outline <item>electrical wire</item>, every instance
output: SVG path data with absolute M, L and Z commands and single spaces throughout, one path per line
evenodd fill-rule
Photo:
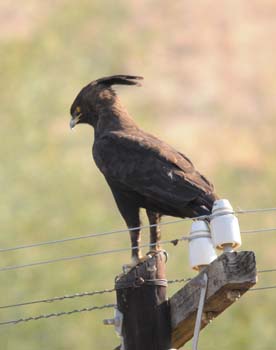
M 276 268 L 274 269 L 259 270 L 256 272 L 260 273 L 263 273 L 276 272 Z
M 1 267 L 0 272 L 4 271 L 8 271 L 15 270 L 28 267 L 43 265 L 48 264 L 64 261 L 69 261 L 95 256 L 104 255 L 122 252 L 133 250 L 140 248 L 149 247 L 156 245 L 154 244 L 146 244 L 129 248 L 121 248 L 109 250 L 100 251 L 77 255 L 73 256 L 61 257 L 59 258 L 46 260 L 23 264 L 10 266 Z M 187 236 L 181 236 L 183 237 L 171 240 L 165 240 L 158 242 L 164 245 L 170 243 L 176 245 L 180 241 L 189 241 L 191 237 Z M 261 228 L 260 229 L 241 231 L 242 234 L 272 231 L 276 231 L 276 228 L 265 229 Z
M 116 230 L 93 234 L 86 235 L 75 237 L 70 237 L 58 240 L 48 241 L 37 243 L 22 245 L 14 247 L 0 249 L 0 252 L 4 252 L 41 246 L 61 243 L 83 239 L 96 237 L 131 231 L 139 229 L 142 229 L 159 226 L 156 224 L 141 226 L 129 229 Z M 18 265 L 2 267 L 0 271 L 14 270 L 27 267 L 42 265 L 63 261 L 74 260 L 88 257 L 127 251 L 137 249 L 138 247 L 134 247 L 130 248 L 120 248 L 95 252 L 72 256 L 68 256 L 59 258 Z M 105 308 L 116 307 L 116 304 L 106 304 L 101 306 L 94 306 L 81 309 L 77 309 L 69 311 L 64 311 L 18 319 L 0 322 L 0 326 L 14 324 L 36 320 L 45 319 L 78 313 L 104 309 Z M 41 303 L 47 303 L 74 298 L 114 292 L 115 288 L 98 291 L 78 293 L 56 297 L 25 302 L 14 304 L 0 306 L 0 309 L 3 309 Z M 240 210 L 234 211 L 233 214 L 258 213 L 276 211 L 276 208 L 261 208 L 263 209 Z M 158 224 L 160 225 L 168 225 L 190 220 L 211 218 L 213 215 L 206 215 L 198 217 L 181 219 Z M 276 231 L 275 227 L 271 228 L 262 228 L 251 230 L 244 230 L 240 233 L 246 234 Z M 189 241 L 189 236 L 184 236 L 174 240 L 169 240 L 161 241 L 160 244 L 168 244 L 170 243 L 175 245 L 180 241 Z M 249 291 L 256 291 L 276 289 L 276 285 L 272 285 L 270 286 L 258 287 L 249 289 Z M 183 279 L 168 280 L 168 284 L 186 282 L 192 279 L 190 278 L 181 278 Z M 276 272 L 276 269 L 267 269 L 265 270 L 259 270 L 258 273 Z M 156 244 L 146 244 L 139 247 L 154 246 Z
M 233 211 L 233 214 L 243 214 L 258 213 L 271 212 L 276 211 L 276 208 L 274 207 L 270 207 L 272 208 L 265 208 L 249 209 L 244 209 L 246 210 L 240 209 Z
M 69 261 L 95 256 L 110 254 L 122 252 L 133 250 L 140 248 L 155 246 L 157 244 L 154 243 L 150 244 L 146 244 L 129 248 L 121 248 L 101 251 L 83 254 L 79 255 L 69 256 L 53 259 L 33 262 L 34 263 L 29 263 L 18 265 L 8 266 L 2 267 L 0 268 L 0 272 L 4 271 L 8 271 L 15 270 L 23 268 L 36 266 L 49 264 L 64 261 Z M 179 243 L 178 242 L 183 240 L 187 240 L 189 238 L 184 236 L 184 237 L 179 238 L 172 240 L 168 240 L 160 241 L 159 243 L 163 245 L 167 244 L 171 244 L 175 245 Z
M 162 226 L 174 224 L 186 221 L 189 221 L 197 219 L 198 220 L 202 219 L 202 220 L 216 216 L 217 215 L 203 215 L 198 217 L 190 218 L 184 218 L 166 222 L 162 222 L 158 224 L 145 225 L 127 229 L 120 229 L 116 230 L 84 235 L 72 237 L 62 238 L 64 239 L 51 240 L 42 242 L 20 245 L 14 247 L 2 248 L 1 247 L 0 252 L 6 252 L 24 249 L 38 247 L 48 245 L 58 244 L 73 241 L 110 235 L 114 234 L 123 233 L 140 229 L 140 230 L 144 229 L 158 226 Z M 276 208 L 262 208 L 260 209 L 248 209 L 244 210 L 240 209 L 230 213 L 236 214 L 257 213 L 269 212 L 276 211 Z M 266 229 L 252 230 L 241 232 L 244 233 L 250 233 L 270 231 L 276 231 L 276 227 L 271 229 Z M 221 215 L 226 215 L 224 214 L 218 214 Z
M 140 247 L 136 246 L 131 248 L 121 248 L 110 250 L 101 251 L 83 254 L 52 259 L 17 265 L 1 267 L 0 272 L 3 271 L 17 270 L 17 269 L 47 264 L 64 261 L 74 260 L 83 258 L 88 257 L 101 255 L 122 252 L 130 250 L 138 249 Z M 65 238 L 60 240 L 48 241 L 26 245 L 17 246 L 12 248 L 4 248 L 0 249 L 0 252 L 4 252 L 28 248 L 37 247 L 43 245 L 47 245 L 59 243 L 87 238 L 96 237 L 117 233 L 158 226 L 158 224 L 149 225 L 141 226 L 129 229 L 110 231 L 82 236 Z M 257 209 L 241 210 L 233 211 L 233 214 L 257 213 L 262 212 L 267 212 L 276 211 L 276 208 L 260 208 L 262 209 Z M 166 225 L 173 224 L 185 221 L 185 220 L 204 219 L 212 217 L 214 215 L 205 215 L 194 218 L 186 218 L 168 222 L 160 223 L 160 225 Z M 276 228 L 262 228 L 258 229 L 252 230 L 246 230 L 240 232 L 246 234 L 250 233 L 267 232 L 276 231 Z M 160 244 L 165 244 L 172 243 L 175 245 L 182 240 L 190 240 L 189 236 L 185 236 L 174 240 L 160 241 Z M 148 246 L 148 245 L 141 245 L 140 248 Z M 156 244 L 151 244 L 149 246 L 152 246 Z M 225 215 L 224 213 L 218 215 Z
M 269 232 L 276 231 L 276 228 L 274 227 L 272 228 L 262 228 L 258 229 L 246 230 L 241 231 L 242 234 L 260 233 L 261 232 Z
M 184 221 L 193 220 L 190 218 L 183 218 L 185 219 L 180 219 L 166 222 L 162 222 L 158 224 L 145 225 L 126 229 L 121 229 L 92 234 L 82 235 L 83 236 L 70 237 L 62 239 L 57 240 L 53 240 L 41 242 L 29 244 L 12 247 L 4 248 L 0 248 L 0 253 L 24 249 L 37 247 L 62 243 L 79 240 L 85 239 L 105 236 L 114 234 L 123 233 L 134 231 L 139 229 L 140 230 L 154 227 L 158 226 L 162 226 L 179 223 Z M 196 217 L 198 219 L 202 218 L 203 219 L 207 217 L 207 216 Z
M 276 285 L 271 285 L 273 286 L 268 286 L 262 287 L 252 288 L 247 291 L 257 291 L 264 290 L 275 289 L 276 287 Z

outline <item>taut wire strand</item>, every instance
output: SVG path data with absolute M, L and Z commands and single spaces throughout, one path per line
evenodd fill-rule
M 276 231 L 276 227 L 272 227 L 274 228 L 263 228 L 248 230 L 244 230 L 240 232 L 243 234 L 259 233 L 262 232 L 269 232 Z
M 275 289 L 276 287 L 276 285 L 271 285 L 273 286 L 268 286 L 262 287 L 252 288 L 247 291 L 257 291 L 264 290 Z
M 162 226 L 179 223 L 185 221 L 191 220 L 195 220 L 195 218 L 184 218 L 186 219 L 180 219 L 166 222 L 162 222 L 158 224 L 145 225 L 131 228 L 114 230 L 115 231 L 108 231 L 100 233 L 90 234 L 85 235 L 81 236 L 64 238 L 64 239 L 46 241 L 44 242 L 40 242 L 31 244 L 21 245 L 13 247 L 7 248 L 0 248 L 0 253 L 3 252 L 13 251 L 23 249 L 38 247 L 40 246 L 56 244 L 85 239 L 104 236 L 109 235 L 120 233 L 123 233 L 136 230 L 139 229 L 145 229 L 158 226 Z M 201 216 L 196 218 L 197 219 L 205 219 L 209 216 Z
M 256 272 L 260 273 L 263 273 L 276 272 L 276 268 L 274 269 L 259 270 Z
M 31 263 L 1 267 L 0 272 L 4 271 L 8 271 L 15 270 L 23 268 L 36 266 L 49 264 L 64 261 L 70 261 L 84 258 L 89 257 L 109 254 L 123 252 L 132 250 L 140 248 L 155 246 L 155 242 L 150 244 L 146 244 L 129 248 L 121 248 L 101 251 L 83 254 L 79 255 L 63 257 L 54 259 L 39 261 L 38 261 Z M 163 245 L 168 244 L 172 244 L 176 245 L 179 241 L 187 240 L 190 238 L 185 236 L 178 239 L 160 241 L 159 243 Z
M 64 261 L 70 261 L 93 256 L 104 255 L 115 253 L 123 252 L 140 248 L 155 246 L 155 242 L 151 244 L 146 244 L 129 248 L 121 248 L 101 251 L 83 254 L 52 259 L 17 265 L 2 267 L 0 268 L 0 272 L 4 271 L 13 270 L 29 267 L 42 265 L 54 263 Z M 176 245 L 180 241 L 189 241 L 191 237 L 187 236 L 183 236 L 180 238 L 160 241 L 159 244 L 168 244 L 170 243 Z M 255 233 L 261 232 L 276 231 L 276 228 L 260 228 L 260 229 L 241 231 L 242 234 Z
M 162 226 L 174 224 L 186 221 L 197 220 L 211 218 L 213 215 L 204 215 L 191 218 L 184 218 L 166 222 L 162 222 L 158 224 L 145 225 L 127 229 L 121 229 L 92 234 L 83 235 L 79 236 L 63 238 L 64 239 L 51 240 L 42 242 L 27 244 L 20 245 L 13 247 L 4 248 L 0 248 L 0 252 L 5 252 L 18 250 L 37 247 L 42 246 L 57 244 L 73 241 L 103 236 L 121 233 L 127 232 L 139 229 L 145 229 L 158 226 Z M 262 212 L 269 212 L 276 211 L 276 208 L 264 208 L 260 209 L 254 209 L 238 210 L 231 212 L 234 214 L 259 213 Z M 263 232 L 268 231 L 272 231 L 276 230 L 276 227 L 271 229 L 263 229 Z M 247 232 L 242 233 L 254 233 L 259 231 L 252 230 Z
M 246 210 L 239 209 L 234 211 L 233 213 L 236 214 L 243 214 L 252 213 L 256 213 L 271 212 L 276 211 L 276 208 L 274 207 L 270 207 L 272 208 L 265 208 L 249 209 L 244 209 Z

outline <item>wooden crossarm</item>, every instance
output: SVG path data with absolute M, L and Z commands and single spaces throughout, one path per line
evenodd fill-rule
M 201 329 L 205 327 L 211 319 L 215 318 L 220 314 L 257 282 L 257 277 L 256 264 L 254 252 L 248 251 L 240 252 L 228 252 L 221 255 L 181 289 L 170 298 L 171 320 L 171 327 L 172 347 L 178 349 L 193 337 L 194 328 L 200 293 L 202 273 L 207 273 L 208 277 L 208 284 L 204 308 L 204 312 L 201 324 Z

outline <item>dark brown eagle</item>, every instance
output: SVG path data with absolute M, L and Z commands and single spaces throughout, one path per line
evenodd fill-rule
M 139 212 L 140 208 L 145 208 L 150 224 L 157 225 L 150 228 L 150 237 L 151 249 L 159 250 L 160 232 L 159 225 L 162 215 L 167 215 L 184 218 L 189 217 L 195 217 L 211 213 L 213 203 L 217 198 L 212 184 L 196 170 L 192 163 L 187 157 L 156 137 L 140 129 L 122 105 L 112 86 L 116 85 L 138 85 L 142 77 L 126 75 L 114 75 L 116 76 L 105 77 L 91 82 L 80 91 L 71 107 L 71 116 L 70 127 L 73 128 L 76 124 L 85 123 L 91 125 L 94 129 L 94 142 L 92 152 L 96 164 L 105 177 L 107 182 L 110 187 L 119 210 L 129 228 L 137 228 L 130 231 L 133 263 L 137 263 L 141 257 L 139 246 L 140 238 L 140 223 Z

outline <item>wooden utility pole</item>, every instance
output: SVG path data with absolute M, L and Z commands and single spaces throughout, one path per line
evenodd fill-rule
M 123 334 L 125 350 L 167 350 L 171 348 L 178 349 L 193 337 L 202 285 L 203 275 L 208 280 L 200 329 L 206 327 L 209 322 L 216 317 L 237 300 L 250 288 L 256 283 L 257 277 L 255 256 L 253 252 L 247 251 L 231 252 L 224 253 L 202 270 L 199 274 L 183 287 L 167 301 L 166 296 L 165 263 L 166 258 L 163 252 L 158 253 L 144 262 L 138 265 L 126 274 L 119 276 L 116 280 L 115 287 L 117 291 L 117 300 L 118 308 L 123 314 Z
M 167 284 L 165 272 L 166 255 L 162 250 L 144 262 L 136 266 L 126 274 L 117 277 L 115 284 L 117 295 L 117 304 L 119 311 L 123 313 L 123 326 L 122 330 L 125 350 L 167 350 L 171 348 L 170 343 L 171 336 L 169 307 L 166 297 L 166 292 Z

